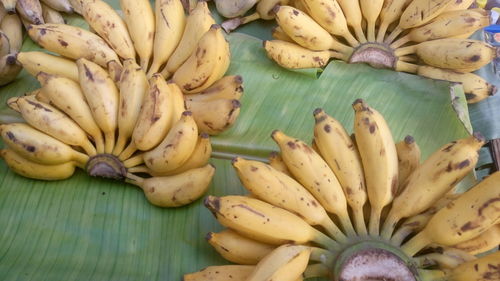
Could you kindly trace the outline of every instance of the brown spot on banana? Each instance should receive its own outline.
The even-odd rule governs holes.
[[[480,225],[476,222],[474,222],[470,221],[466,223],[459,229],[463,232],[464,232],[475,229],[476,228],[480,227]]]
[[[479,55],[475,55],[471,57],[467,60],[471,62],[476,62],[480,60],[481,58],[481,56]]]
[[[27,102],[35,107],[35,109],[41,109],[47,112],[51,112],[53,111],[43,106],[42,104],[38,103],[28,100],[27,101]]]
[[[489,207],[489,205],[495,202],[500,201],[500,198],[496,197],[498,198],[494,198],[490,199],[483,204],[478,210],[478,215],[481,216],[482,216],[483,210]]]
[[[68,46],[68,43],[66,41],[59,39],[58,38],[58,42],[59,42],[61,46],[66,47]]]
[[[84,64],[83,67],[84,65],[85,73],[86,77],[91,81],[94,81],[94,78],[91,72],[87,66],[87,65]]]

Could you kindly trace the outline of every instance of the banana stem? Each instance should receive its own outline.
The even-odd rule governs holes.
[[[414,56],[408,55],[407,56],[403,56],[397,58],[399,59],[397,60],[405,62],[413,63],[417,62],[417,60]]]
[[[85,142],[81,144],[81,146],[87,154],[87,155],[92,156],[97,154],[96,148],[95,148],[89,140],[86,140]]]
[[[308,265],[302,275],[303,279],[318,277],[329,277],[329,268],[322,264],[311,264],[313,265]]]
[[[410,42],[411,39],[409,34],[408,34],[404,36],[392,43],[390,46],[393,49],[397,49],[407,43]]]
[[[342,35],[346,40],[349,44],[350,46],[355,48],[355,47],[359,46],[360,43],[359,42],[348,30],[346,33]]]
[[[391,44],[397,36],[403,32],[405,30],[398,25],[389,35],[385,40],[384,42],[387,44]]]
[[[123,165],[127,168],[129,168],[137,166],[144,163],[144,159],[143,154],[145,153],[141,153],[141,154],[136,155],[131,158],[130,158],[123,162]]]
[[[413,231],[411,227],[401,227],[394,233],[390,240],[392,245],[400,246],[405,238]]]
[[[418,69],[419,66],[417,65],[401,61],[398,60],[396,63],[395,70],[399,72],[417,73]]]
[[[147,58],[140,58],[140,65],[144,72],[145,71],[149,68],[148,67],[150,59],[149,57]]]
[[[357,208],[352,208],[353,214],[353,218],[355,225],[356,231],[358,234],[363,236],[368,234],[367,231],[366,225],[364,220],[364,216],[363,207],[361,206]]]
[[[245,17],[239,17],[230,19],[223,22],[222,21],[221,27],[228,33],[229,33],[241,25],[248,23],[255,20],[260,19],[260,16],[258,12],[249,15]]]
[[[133,140],[129,143],[129,144],[126,149],[122,151],[122,153],[117,157],[122,161],[124,161],[132,156],[137,150],[137,148]]]
[[[362,27],[360,25],[358,26],[353,26],[353,28],[355,32],[357,38],[360,43],[366,43],[367,41],[367,40],[363,31]]]
[[[418,273],[421,278],[421,280],[432,281],[442,281],[446,280],[445,276],[446,276],[445,272],[440,270],[418,270]]]
[[[410,46],[404,47],[396,49],[395,48],[394,55],[398,57],[406,55],[413,54],[416,52],[416,46],[418,45],[412,45]]]
[[[369,228],[369,234],[373,236],[379,236],[380,217],[381,217],[382,208],[372,208],[371,211],[370,215]]]
[[[103,137],[100,131],[99,132],[93,135],[92,136],[94,143],[96,148],[97,154],[101,154],[104,153],[104,142]]]
[[[401,248],[407,255],[412,257],[413,256],[423,248],[432,242],[430,240],[424,231],[421,231],[407,242],[401,246]]]
[[[84,165],[83,166],[83,167],[85,166],[89,159],[89,156],[83,153],[76,151],[74,151],[74,154],[73,159],[76,163]]]
[[[333,42],[331,46],[330,47],[331,50],[337,51],[344,54],[349,54],[349,56],[353,53],[354,49],[351,47],[337,41],[338,40],[333,40]]]
[[[339,59],[344,61],[348,61],[349,60],[349,56],[347,56],[347,55],[337,51],[333,50],[329,50],[330,56],[330,58]]]
[[[171,75],[172,74],[168,71],[166,66],[165,66],[160,73],[166,81]]]
[[[126,136],[121,133],[119,133],[117,141],[112,152],[112,154],[116,156],[120,155],[123,151],[125,147],[127,140],[128,140],[128,136]]]
[[[127,173],[126,177],[125,182],[135,185],[141,188],[142,190],[142,186],[141,186],[144,180],[144,179],[138,176],[134,175],[130,173]]]
[[[141,166],[137,166],[129,168],[128,169],[127,171],[131,173],[149,173],[149,169],[144,165],[139,165]]]
[[[86,164],[87,163],[81,163],[76,161],[72,161],[73,164],[77,167],[82,168],[80,169],[85,170]]]
[[[374,42],[375,40],[375,22],[373,21],[369,21],[367,24],[367,38],[369,42]]]
[[[326,231],[330,237],[334,238],[336,241],[341,242],[346,242],[347,240],[347,238],[332,220],[327,216],[324,222],[321,223],[321,226],[325,228]]]
[[[392,210],[393,210],[392,208],[384,222],[381,233],[381,236],[383,239],[390,240],[391,237],[394,231],[395,227],[398,222],[400,218],[393,213]]]
[[[388,28],[390,24],[389,22],[383,21],[385,22],[381,22],[379,28],[376,40],[377,42],[382,43],[384,42],[385,34],[386,33]]]
[[[105,138],[105,150],[104,148],[105,153],[111,154],[113,150],[115,142],[115,132],[113,129],[112,131],[106,132],[104,136]]]
[[[351,221],[348,213],[346,208],[344,213],[338,216],[345,232],[346,232],[347,236],[351,237],[357,235],[355,231]]]
[[[311,247],[312,252],[311,250],[310,260],[319,262],[323,264],[328,267],[333,266],[335,258],[335,254],[334,256],[330,251],[320,248],[316,247]]]
[[[315,234],[312,240],[314,242],[325,247],[332,252],[336,253],[337,252],[340,250],[340,245],[335,241],[321,232],[317,230],[315,230]]]

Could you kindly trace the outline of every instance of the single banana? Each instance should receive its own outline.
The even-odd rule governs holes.
[[[69,78],[75,81],[79,81],[78,71],[78,67],[74,61],[57,56],[52,55],[44,52],[32,51],[30,52],[21,52],[17,54],[17,60],[31,75],[36,76],[39,72],[43,72]]]
[[[92,112],[78,83],[70,79],[43,72],[40,72],[36,77],[42,86],[41,91],[42,96],[47,99],[48,103],[56,107],[65,113],[83,129],[87,133],[92,137],[96,147],[97,153],[104,153],[104,141],[101,131],[94,118]]]
[[[17,14],[13,14],[11,15],[7,14],[2,18],[0,25],[0,30],[5,33],[9,41],[9,53],[18,53],[21,48],[23,40],[22,28],[22,24]]]
[[[461,83],[463,87],[466,98],[468,103],[475,103],[485,99],[488,97],[493,95],[497,92],[497,88],[492,84],[488,83],[485,79],[478,75],[473,73],[460,73],[452,70],[437,68],[423,65],[418,67],[417,74],[421,76],[429,78]]]
[[[325,67],[332,57],[344,60],[348,60],[348,56],[344,56],[343,54],[333,51],[326,50],[320,51],[314,51],[290,42],[279,40],[263,40],[263,45],[268,57],[275,61],[279,65],[285,68],[293,69],[312,68],[318,68]]]
[[[18,64],[16,60],[16,55],[14,54],[7,54],[0,58],[0,86],[6,85],[14,80],[22,69],[21,65]]]
[[[233,125],[239,115],[241,104],[237,99],[227,99],[223,98],[209,101],[192,101],[186,100],[186,106],[187,110],[191,111],[200,132],[205,132],[211,135],[216,135],[226,130]]]
[[[475,255],[483,253],[497,248],[500,243],[500,224],[497,224],[492,227],[478,236],[471,239],[452,246],[454,248],[462,250],[467,252],[470,254]]]
[[[360,4],[359,6],[359,1],[347,0],[337,0],[342,9],[344,14],[347,21],[347,24],[353,28],[355,32],[357,38],[360,43],[365,43],[367,40],[362,28],[362,24],[363,18],[361,11]]]
[[[140,187],[143,191],[148,201],[154,205],[161,207],[177,207],[186,205],[193,202],[203,195],[210,185],[210,183],[215,172],[215,166],[208,164],[202,167],[191,169],[176,175],[161,177],[154,177],[143,179],[137,176],[131,174],[127,174],[127,182],[131,183]]]
[[[448,192],[470,172],[474,169],[479,157],[479,149],[484,145],[485,141],[484,137],[477,133],[472,136],[449,143],[443,146],[424,161],[409,177],[402,190],[393,201],[391,209],[385,221],[382,233],[382,237],[390,237],[397,223],[401,218],[413,216],[426,210]],[[408,202],[414,202],[409,205]]]
[[[180,167],[187,161],[194,150],[196,146],[198,137],[198,129],[190,111],[185,111],[180,120],[175,123],[162,141],[158,146],[149,151],[145,152],[144,157],[144,161],[149,168],[154,171],[159,173],[163,173],[171,171]]]
[[[289,176],[291,176],[291,174],[289,170],[279,152],[275,151],[272,151],[268,157],[269,165],[275,169],[276,170]]]
[[[105,40],[114,51],[123,59],[135,59],[135,49],[129,34],[125,23],[113,8],[105,2],[101,0],[86,0],[82,2],[82,15],[89,24],[90,27]]]
[[[118,126],[118,137],[113,152],[114,155],[119,155],[123,150],[133,134],[134,128],[138,119],[143,101],[148,91],[148,81],[145,72],[136,63],[134,59],[128,59],[123,62],[123,71],[122,71],[119,83],[119,95],[118,118],[117,122]]]
[[[226,18],[233,18],[237,17],[242,16],[256,4],[260,0],[215,0],[216,9],[219,14]],[[198,6],[199,4],[201,2],[198,2]]]
[[[284,41],[292,43],[294,43],[293,39],[288,36],[283,30],[280,26],[276,26],[272,29],[271,34],[272,38],[277,40]]]
[[[16,6],[17,0],[0,0],[0,4],[1,2],[4,8],[8,14],[12,14],[16,13]]]
[[[225,76],[217,81],[211,86],[203,91],[199,93],[195,94],[184,95],[184,99],[188,102],[206,102],[215,100],[220,99],[234,99],[239,100],[244,91],[243,84],[243,78],[239,75],[228,75],[230,76]]]
[[[59,11],[55,10],[48,6],[42,3],[42,15],[44,19],[45,23],[54,24],[65,24],[65,20],[64,19]]]
[[[308,264],[311,251],[310,247],[300,245],[286,244],[278,247],[263,258],[255,267],[252,273],[247,277],[246,281],[276,280],[285,281],[295,281],[299,278],[305,270]]]
[[[224,21],[221,25],[224,30],[228,33],[240,26],[259,19],[267,20],[271,20],[275,18],[275,15],[273,11],[274,7],[278,5],[288,5],[291,0],[260,0],[255,7],[255,12],[247,16],[243,17],[238,17],[234,18]]]
[[[46,165],[65,164],[63,163],[74,161],[80,164],[80,166],[84,166],[88,160],[88,156],[80,152],[76,151],[69,146],[54,138],[35,129],[27,124],[20,123],[0,124],[0,133],[3,140],[6,145],[22,157],[30,161]]]
[[[203,269],[197,272],[186,274],[183,277],[183,281],[236,281],[245,280],[251,274],[255,267],[256,266],[250,265],[223,265],[221,266],[210,266]]]
[[[82,147],[89,156],[96,155],[96,149],[88,139],[85,132],[72,120],[62,112],[50,105],[36,100],[36,99],[31,96],[27,96],[21,97],[16,102],[22,116],[29,125],[69,145],[78,146]]]
[[[104,150],[105,153],[111,153],[115,143],[115,132],[117,128],[118,111],[119,103],[119,91],[107,72],[97,64],[83,58],[76,61],[78,67],[80,84],[84,95],[90,108],[95,121],[104,134],[105,145]]]
[[[301,244],[312,241],[324,246],[334,249],[338,247],[336,242],[332,240],[325,235],[308,224],[299,217],[290,212],[257,199],[241,196],[225,196],[221,197],[207,196],[204,202],[205,205],[222,225],[231,229],[247,237],[258,241],[275,245],[279,245],[291,242]]]
[[[119,61],[117,54],[110,48],[104,40],[97,35],[81,28],[64,24],[44,24],[40,25],[30,25],[28,28],[28,32],[31,38],[38,44],[49,51],[57,53],[65,57],[76,60],[80,58],[85,58],[94,62],[103,67],[107,67],[107,62],[112,60]]]
[[[496,280],[500,280],[500,251],[496,251],[480,258],[479,259],[470,261],[462,264],[450,270],[446,275],[446,281],[468,281],[475,280],[479,281]]]
[[[296,180],[302,184],[321,204],[327,211],[336,215],[340,221],[344,231],[349,236],[356,235],[349,217],[345,195],[337,178],[326,162],[312,148],[302,141],[288,136],[276,129],[272,134],[273,140],[277,143],[280,148],[283,159]]]
[[[414,171],[419,167],[420,163],[421,153],[420,149],[418,145],[413,137],[408,135],[401,141],[395,144],[397,152],[398,160],[398,176],[399,182],[398,187],[402,187],[406,180],[411,174]]]
[[[387,31],[390,25],[395,22],[399,20],[403,12],[410,2],[414,0],[385,0],[382,9],[379,16],[380,20],[379,28],[376,41],[381,43],[383,42]]]
[[[3,158],[9,168],[19,175],[30,178],[42,180],[60,180],[68,178],[72,176],[75,170],[76,166],[74,162],[67,162],[62,164],[50,165],[41,164],[27,160],[12,150],[8,149],[2,149],[0,152],[0,157]]]
[[[322,226],[328,233],[338,241],[346,240],[345,236],[330,218],[323,207],[319,203],[303,186],[291,177],[276,170],[269,165],[258,161],[247,160],[237,157],[232,160],[232,164],[235,169],[240,180],[245,188],[259,199],[271,204],[289,211],[300,217],[309,224]]]
[[[222,257],[231,262],[244,265],[256,265],[264,257],[277,247],[276,246],[253,240],[241,235],[234,231],[229,229],[227,229],[217,233],[211,232],[207,234],[206,239]]]
[[[45,5],[51,8],[52,9],[60,12],[71,13],[73,12],[73,9],[69,1],[67,0],[40,0],[43,8],[43,5]],[[84,2],[89,0],[84,0],[86,1],[81,1]]]
[[[373,42],[376,40],[376,36],[375,27],[376,23],[381,11],[384,4],[384,0],[359,0],[359,4],[364,18],[365,18],[367,25],[366,31],[367,35],[368,42]]]
[[[378,111],[368,106],[363,100],[359,99],[353,103],[355,114],[354,132],[356,137],[356,142],[361,158],[363,166],[368,196],[371,208],[369,223],[369,234],[374,235],[379,235],[379,227],[382,209],[391,202],[397,190],[398,180],[398,165],[397,152],[389,126],[382,115]]]
[[[16,3],[16,10],[19,15],[26,20],[32,24],[38,25],[44,23],[40,1],[36,0],[17,0]]]
[[[325,113],[323,110],[318,108],[314,112],[315,123],[314,130],[314,141],[318,149],[320,154],[335,174],[344,192],[347,202],[353,213],[353,220],[358,234],[366,234],[367,232],[363,212],[363,207],[367,200],[366,185],[365,185],[363,169],[360,156],[352,140],[341,123]]]
[[[498,183],[500,179],[500,172],[495,172],[450,203],[444,208],[438,211],[430,220],[424,229],[402,246],[402,250],[407,254],[412,256],[424,247],[431,243],[435,243],[447,246],[455,245],[476,237],[486,231],[500,221],[500,194],[498,188]]]
[[[153,59],[152,64],[148,72],[148,77],[159,71],[160,67],[166,62],[174,51],[181,39],[186,25],[186,16],[182,4],[180,0],[159,0],[155,2],[155,13],[156,17],[154,42],[153,49]]]
[[[399,23],[399,27],[404,29],[408,29],[416,27],[423,25],[439,15],[453,2],[456,0],[416,0],[410,2],[408,6],[401,15]]]
[[[167,85],[170,89],[172,96],[173,111],[172,124],[176,122],[181,119],[182,115],[186,110],[184,95],[179,86],[171,81],[170,80],[167,84]]]
[[[441,269],[451,269],[456,267],[466,262],[472,261],[477,259],[476,257],[464,251],[457,249],[446,247],[439,247],[437,252],[430,253],[415,257],[414,259],[417,265],[418,266],[423,268],[437,265]]]
[[[356,38],[352,35],[347,25],[347,22],[343,12],[340,6],[336,0],[309,0],[307,1],[302,1],[305,9],[304,11],[309,15],[320,25],[327,31],[331,34],[343,37],[353,47],[360,45]]]
[[[166,65],[161,74],[166,78],[170,77],[190,56],[195,50],[200,39],[210,28],[216,22],[213,18],[206,2],[201,1],[197,3],[196,7],[190,13],[187,17],[184,31],[178,45],[168,60]]]

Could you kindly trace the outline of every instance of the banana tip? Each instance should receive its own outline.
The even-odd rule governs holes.
[[[280,9],[280,6],[281,5],[277,4],[272,8],[271,12],[272,10],[272,13],[276,14],[278,13]]]
[[[415,140],[413,136],[408,135],[404,138],[404,142],[409,145],[415,142]]]
[[[9,65],[13,65],[17,63],[17,53],[13,54],[9,54],[6,59],[6,64]]]
[[[230,102],[232,102],[233,109],[240,108],[241,106],[241,104],[239,100],[235,99],[234,99]]]
[[[485,137],[479,132],[475,132],[474,131],[473,136],[477,141],[481,142],[485,142]]]
[[[190,111],[185,111],[181,114],[184,116],[192,116],[192,112]]]
[[[275,130],[273,130],[271,134],[271,136],[275,141],[276,139],[279,135],[280,133],[281,135],[281,131],[277,129]]]
[[[497,87],[493,85],[491,88],[491,90],[489,94],[491,96],[497,95],[496,94],[498,90],[498,89]]]
[[[204,199],[204,203],[205,207],[211,211],[214,215],[220,210],[220,199],[217,197],[209,195]]]
[[[215,233],[211,232],[208,232],[205,237],[206,240],[208,241],[212,240],[213,234]]]
[[[276,151],[272,151],[269,155],[269,159],[273,159],[279,156],[279,153]]]
[[[238,84],[242,84],[243,82],[243,77],[241,75],[237,75],[234,77],[234,81]]]
[[[240,158],[241,157],[235,157],[231,159],[231,163],[233,166],[236,165]]]
[[[263,48],[266,48],[266,43],[267,45],[268,40],[263,40],[262,43]]]
[[[205,132],[203,132],[200,134],[200,138],[205,139],[209,138],[209,134]]]
[[[368,110],[368,106],[364,100],[362,99],[357,99],[353,102],[352,107],[356,110],[363,111]]]

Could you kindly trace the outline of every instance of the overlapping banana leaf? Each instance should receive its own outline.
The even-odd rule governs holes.
[[[182,274],[198,270],[206,266],[227,263],[204,241],[206,232],[219,230],[220,226],[199,200],[188,206],[175,209],[160,209],[149,204],[139,189],[125,183],[90,177],[80,170],[71,179],[55,182],[36,181],[20,177],[12,172],[0,160],[0,280],[135,280],[181,280]],[[351,131],[353,120],[352,101],[362,97],[372,106],[384,114],[397,141],[410,133],[421,146],[424,158],[443,144],[454,139],[465,137],[471,128],[464,96],[460,86],[387,70],[376,70],[364,65],[350,65],[340,62],[332,62],[317,78],[308,74],[283,70],[266,57],[257,38],[235,33],[227,37],[231,42],[232,62],[229,73],[242,75],[244,79],[245,93],[242,99],[242,110],[236,125],[222,135],[212,138],[215,158],[211,162],[218,168],[208,194],[240,194],[244,192],[228,160],[235,155],[264,159],[270,151],[278,149],[269,136],[273,129],[279,129],[288,134],[308,141],[312,139],[313,109],[320,107],[339,120]],[[7,98],[38,87],[37,81],[24,72],[16,82],[0,89],[0,110],[6,111],[5,102]],[[35,48],[28,40],[23,48]]]

